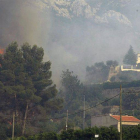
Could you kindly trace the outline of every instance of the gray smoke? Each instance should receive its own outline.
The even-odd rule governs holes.
[[[59,84],[60,79],[60,75],[63,70],[69,69],[79,76],[79,78],[84,82],[86,66],[92,66],[95,62],[111,60],[116,60],[122,63],[122,60],[130,45],[132,45],[137,54],[140,50],[139,46],[140,42],[140,25],[139,27],[140,19],[140,2],[136,0],[132,1],[128,0],[128,4],[124,7],[114,7],[109,7],[107,4],[102,7],[98,13],[98,17],[103,17],[100,19],[105,20],[107,17],[106,11],[113,10],[117,12],[121,13],[127,17],[131,23],[131,26],[122,23],[122,19],[119,23],[113,16],[108,18],[108,23],[100,23],[96,22],[92,19],[89,19],[82,16],[80,17],[74,17],[70,19],[65,18],[61,16],[57,16],[58,12],[51,10],[54,8],[46,8],[47,2],[41,3],[38,0],[0,0],[0,46],[3,47],[7,46],[11,41],[16,41],[21,44],[28,41],[31,45],[36,44],[43,47],[45,51],[45,56],[44,61],[50,60],[52,63],[53,79],[55,83]],[[88,4],[91,1],[87,0]],[[120,0],[116,1],[120,3]],[[126,3],[126,0],[122,4]],[[100,3],[104,1],[100,1]]]
[[[44,19],[42,18],[42,14],[40,9],[31,3],[27,0],[0,0],[0,33],[1,31],[0,38],[0,46],[3,47],[7,46],[7,45],[13,41],[17,41],[20,45],[21,44],[24,42],[28,42],[32,44],[38,44],[40,45],[42,41],[42,23]]]

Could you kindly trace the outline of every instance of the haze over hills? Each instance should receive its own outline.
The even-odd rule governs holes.
[[[68,69],[72,70],[84,81],[86,66],[91,66],[96,62],[110,60],[116,60],[122,63],[122,60],[130,45],[132,45],[136,53],[140,51],[139,47],[140,41],[140,29],[139,25],[140,21],[140,1],[136,0],[70,0],[27,0],[23,1],[13,0],[1,0],[0,2],[1,12],[0,17],[3,21],[0,27],[1,35],[0,46],[4,46],[11,42],[16,40],[21,44],[26,41],[32,44],[36,44],[43,47],[45,51],[46,58],[51,60],[52,64],[53,78],[57,84],[62,70]]]
[[[118,114],[119,104],[119,97],[120,85],[122,85],[123,91],[123,114],[131,115],[135,113],[136,117],[140,118],[139,104],[140,98],[139,90],[140,82],[140,59],[136,59],[135,53],[140,53],[140,28],[139,24],[140,18],[140,1],[136,0],[0,0],[0,54],[6,53],[0,57],[1,67],[0,75],[1,79],[0,83],[1,89],[0,100],[1,116],[1,129],[0,139],[5,139],[2,137],[11,137],[12,131],[15,132],[15,137],[24,136],[28,137],[41,139],[41,137],[51,139],[50,137],[53,136],[57,139],[55,134],[61,130],[65,129],[66,117],[69,113],[67,120],[68,129],[77,127],[81,128],[91,127],[91,116],[103,115],[113,113]],[[22,48],[17,49],[17,43],[10,43],[15,40]],[[59,137],[65,139],[63,131]],[[130,65],[120,66],[123,62]],[[83,111],[83,102],[85,107],[85,111]],[[85,116],[83,120],[82,110]],[[12,129],[12,122],[15,129]],[[42,64],[42,59],[46,62]],[[30,43],[31,48],[26,42]],[[125,55],[125,61],[122,61]],[[35,43],[37,46],[32,47]],[[111,111],[114,107],[115,111]],[[43,133],[45,132],[52,132],[50,133]],[[84,134],[83,139],[86,138]],[[5,53],[6,46],[7,48]]]
[[[42,0],[42,5],[40,2],[40,6],[45,8],[46,7],[52,9],[52,11],[54,11],[57,16],[64,17],[69,19],[73,19],[75,17],[83,17],[87,19],[91,19],[96,23],[108,23],[112,20],[115,20],[123,24],[125,24],[132,27],[131,22],[128,18],[133,15],[129,15],[129,13],[133,14],[133,10],[136,9],[137,13],[139,8],[138,1],[136,0],[135,1],[129,0],[105,0],[107,1],[99,0],[59,0]],[[128,14],[128,8],[132,8],[133,9],[131,13],[130,11]]]

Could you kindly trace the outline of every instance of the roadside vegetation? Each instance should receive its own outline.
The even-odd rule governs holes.
[[[100,128],[94,127],[92,128],[88,128],[84,130],[76,130],[70,129],[66,131],[62,131],[61,134],[53,133],[55,132],[45,133],[41,133],[33,136],[25,137],[20,137],[13,140],[119,140],[120,138],[119,133],[116,128],[110,127],[102,127]],[[140,126],[133,126],[129,127],[124,127],[123,130],[123,140],[139,140],[140,138],[140,134],[139,136],[140,130]],[[99,138],[95,138],[95,135],[99,136],[97,137]]]

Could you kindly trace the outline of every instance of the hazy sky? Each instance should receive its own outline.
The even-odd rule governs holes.
[[[62,70],[69,69],[79,76],[82,81],[84,81],[85,75],[86,66],[94,65],[95,62],[110,60],[116,60],[122,63],[122,60],[125,54],[128,50],[131,44],[136,52],[140,52],[140,11],[140,2],[137,0],[130,1],[132,0],[123,1],[117,0],[116,1],[121,4],[119,6],[114,4],[113,6],[108,4],[108,0],[107,0],[105,4],[104,0],[100,0],[100,9],[99,6],[98,1],[96,2],[98,7],[92,5],[93,11],[97,10],[97,13],[91,18],[87,18],[83,16],[79,17],[74,17],[70,19],[64,18],[60,16],[56,16],[57,11],[53,12],[51,8],[49,9],[40,3],[39,4],[39,0],[0,0],[0,33],[1,31],[0,40],[0,45],[2,48],[7,46],[11,41],[16,41],[21,44],[28,41],[31,45],[36,44],[43,47],[45,51],[44,61],[50,60],[52,63],[53,78],[55,83],[58,83],[60,79],[60,75]],[[84,0],[90,5],[90,0]],[[101,22],[97,22],[97,19],[103,21]]]

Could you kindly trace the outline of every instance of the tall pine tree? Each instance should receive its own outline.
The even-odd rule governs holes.
[[[32,118],[40,119],[41,118],[45,118],[50,115],[51,111],[55,110],[59,110],[62,106],[62,99],[60,99],[56,98],[57,92],[56,85],[54,85],[51,79],[52,73],[50,70],[51,66],[51,61],[43,62],[44,51],[43,48],[39,47],[35,45],[32,47],[27,43],[23,44],[20,49],[19,47],[18,49],[18,44],[15,42],[9,45],[6,50],[4,54],[0,56],[0,84],[1,90],[0,94],[1,100],[0,107],[6,112],[10,111],[11,112],[15,112],[17,120],[17,121],[22,119],[23,120],[22,125],[22,134],[24,135],[25,131],[26,121],[29,116],[30,120]]]
[[[132,65],[136,65],[136,55],[132,47],[131,45],[128,51],[123,60],[124,65],[125,64]]]

